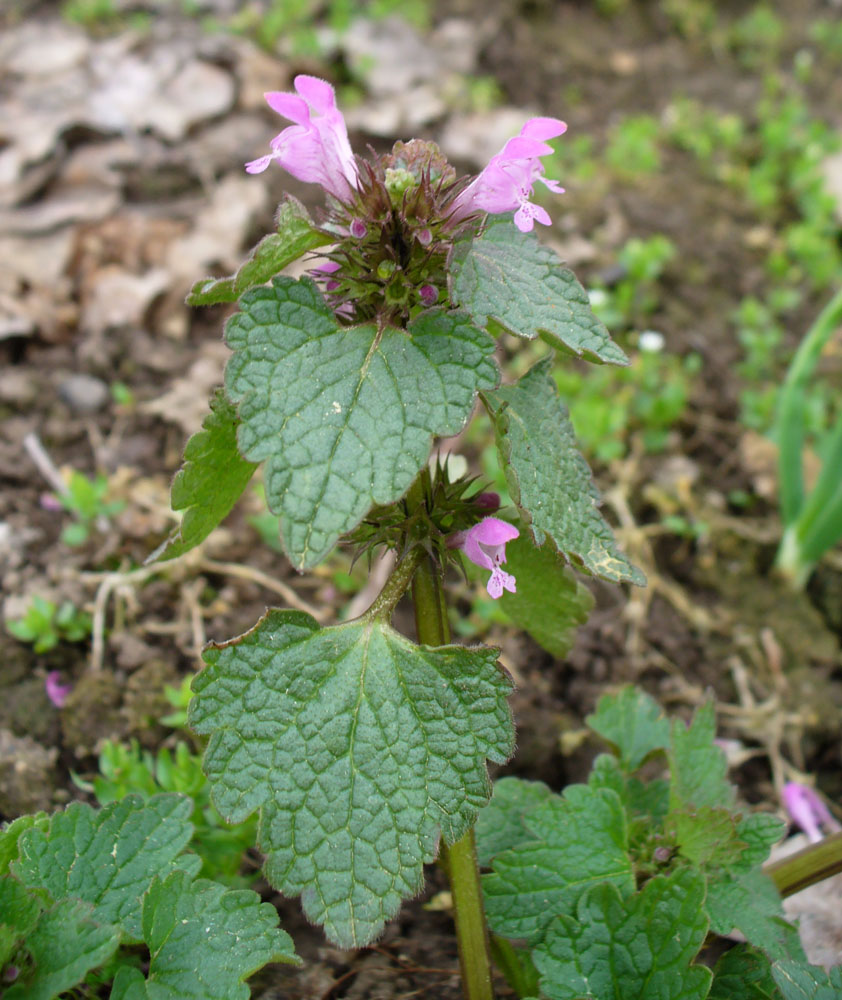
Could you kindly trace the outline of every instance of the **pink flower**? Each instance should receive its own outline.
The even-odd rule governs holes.
[[[50,671],[47,675],[45,681],[45,687],[46,693],[50,701],[58,708],[62,708],[66,700],[72,689],[71,685],[62,684],[60,678],[60,673],[57,671]]]
[[[272,109],[295,123],[282,131],[269,143],[273,152],[246,164],[247,173],[259,173],[266,169],[272,160],[276,160],[289,173],[300,180],[321,185],[323,189],[341,201],[348,201],[358,185],[358,173],[343,116],[336,106],[334,87],[319,78],[305,75],[298,75],[293,82],[297,93],[270,92],[263,95]]]
[[[481,211],[496,214],[515,211],[514,222],[523,233],[532,230],[535,221],[548,226],[552,221],[545,209],[529,201],[535,181],[539,181],[556,194],[564,191],[556,181],[546,179],[543,175],[544,170],[540,159],[553,151],[545,140],[559,136],[566,131],[567,124],[557,119],[541,117],[530,119],[523,127],[519,135],[507,141],[501,152],[495,155],[484,169],[465,190],[458,195],[454,202],[453,219],[458,220],[476,211]]]
[[[795,782],[789,782],[783,787],[783,798],[784,806],[794,822],[807,834],[809,840],[815,843],[823,839],[822,827],[829,831],[838,831],[842,829],[839,823],[830,813],[824,802],[811,787]]]
[[[505,589],[512,593],[516,592],[515,577],[499,568],[506,562],[505,544],[519,536],[519,531],[513,525],[494,517],[486,517],[474,526],[453,536],[451,543],[452,547],[459,547],[472,562],[491,571],[491,576],[487,584],[487,590],[490,596],[495,599],[499,598]]]

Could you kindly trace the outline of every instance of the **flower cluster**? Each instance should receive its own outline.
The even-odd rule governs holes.
[[[446,287],[446,261],[454,239],[484,213],[514,213],[514,222],[523,233],[532,229],[535,221],[548,226],[551,220],[545,209],[529,200],[538,180],[555,193],[562,191],[557,182],[545,178],[541,158],[553,151],[546,141],[562,134],[567,126],[556,118],[531,118],[474,179],[460,181],[435,144],[419,140],[396,143],[391,153],[368,161],[357,160],[351,148],[346,125],[330,84],[315,77],[300,74],[294,79],[296,93],[270,92],[264,96],[272,109],[293,122],[270,142],[271,153],[245,164],[249,173],[263,172],[273,160],[299,180],[319,184],[328,195],[329,214],[323,229],[338,239],[329,270],[323,268],[313,276],[321,281],[335,310],[343,318],[356,322],[377,316],[389,322],[406,321],[415,309],[427,308],[442,300]]]

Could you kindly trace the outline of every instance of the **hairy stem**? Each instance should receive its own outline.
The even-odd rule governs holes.
[[[842,833],[836,833],[826,838],[774,863],[765,865],[763,870],[772,879],[781,895],[785,897],[794,894],[811,885],[842,872]]]
[[[441,859],[450,881],[464,994],[467,1000],[493,1000],[489,944],[476,853],[474,833],[473,828],[449,848],[442,842]],[[412,592],[418,641],[423,645],[438,646],[450,642],[450,631],[444,594],[442,569],[431,556],[424,554],[419,563],[413,579]],[[411,507],[424,503],[429,494],[429,471],[424,469],[410,490],[407,499]]]

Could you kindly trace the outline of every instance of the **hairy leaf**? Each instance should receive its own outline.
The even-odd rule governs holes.
[[[725,873],[709,881],[705,908],[711,920],[711,928],[716,934],[727,935],[735,928],[741,932],[749,943],[761,949],[773,960],[791,957],[793,944],[792,929],[784,920],[780,898],[772,881],[759,868],[736,877]]]
[[[593,361],[624,365],[629,363],[625,354],[611,339],[607,329],[592,311],[587,294],[570,270],[562,268],[555,252],[541,245],[535,234],[523,234],[514,225],[510,215],[491,216],[480,237],[463,239],[455,244],[451,263],[452,299],[456,305],[466,309],[480,326],[495,324],[518,336],[532,339],[541,334],[555,347]]]
[[[247,1000],[251,991],[242,981],[268,962],[298,963],[291,938],[279,927],[277,910],[251,890],[229,890],[217,883],[202,879],[192,882],[185,872],[174,872],[166,878],[154,880],[143,901],[143,938],[150,950],[150,964],[147,978],[137,969],[122,968],[115,980],[110,1000]]]
[[[688,807],[700,808],[705,806],[732,808],[735,800],[735,790],[727,779],[727,762],[724,752],[714,743],[715,733],[715,713],[713,703],[708,701],[697,710],[691,723],[687,727],[681,720],[674,720],[672,724],[669,758],[671,775],[670,794],[670,811],[680,811]]]
[[[622,768],[630,773],[638,769],[649,754],[659,750],[667,750],[670,743],[670,725],[657,703],[644,692],[632,685],[628,685],[615,694],[605,694],[600,698],[595,712],[586,718],[586,724],[616,748]]]
[[[44,830],[49,827],[49,816],[44,811],[39,813],[20,816],[0,830],[0,875],[6,874],[10,869],[11,862],[18,858],[19,854],[18,843],[20,837],[24,831],[34,827]]]
[[[507,570],[515,576],[517,581],[517,592],[513,594],[505,590],[499,601],[502,609],[518,627],[528,632],[537,643],[560,659],[568,653],[574,641],[576,627],[586,621],[594,602],[592,594],[571,572],[551,542],[547,542],[538,549],[523,532],[517,539],[507,543]]]
[[[654,1000],[706,1000],[711,980],[711,970],[692,963],[705,938],[708,923],[702,906],[704,898],[704,880],[692,870],[682,870],[670,876],[658,876],[650,880],[641,892],[624,899],[615,884],[602,884],[591,888],[580,901],[575,917],[561,916],[549,927],[545,941],[533,953],[541,978],[542,993],[552,1000]]]
[[[475,829],[479,864],[484,867],[488,866],[493,858],[504,850],[517,847],[522,843],[534,840],[534,836],[524,825],[523,818],[533,807],[553,796],[551,791],[543,782],[527,781],[513,777],[504,777],[494,783],[492,799],[479,813]]]
[[[22,979],[4,991],[4,1000],[49,1000],[79,984],[87,972],[105,962],[118,948],[121,936],[119,927],[97,921],[93,916],[93,906],[78,899],[63,899],[42,914],[35,929],[27,936],[26,947],[32,958],[32,969],[24,971]]]
[[[305,613],[270,611],[248,634],[205,653],[207,666],[196,679],[188,718],[197,732],[211,734],[204,763],[219,811],[234,823],[260,807],[259,844],[267,856],[266,874],[271,883],[288,895],[301,894],[305,913],[343,947],[360,946],[374,939],[405,898],[420,891],[423,863],[435,857],[439,830],[449,844],[464,834],[491,793],[484,760],[504,761],[513,750],[513,730],[506,697],[511,685],[496,665],[497,651],[489,648],[418,647],[382,623],[367,618],[323,630]]]
[[[211,400],[211,412],[204,420],[202,429],[189,439],[185,448],[183,465],[172,483],[171,500],[173,509],[185,511],[180,525],[166,541],[145,561],[168,560],[182,555],[201,543],[228,514],[243,492],[257,466],[243,459],[238,451],[236,437],[238,421],[235,407],[226,399],[223,391],[218,389]]]
[[[492,864],[493,872],[482,879],[489,925],[495,932],[507,937],[539,940],[551,919],[557,914],[572,914],[582,893],[595,882],[608,881],[616,884],[624,894],[634,889],[634,878],[628,853],[626,816],[619,798],[612,790],[573,785],[566,788],[563,796],[553,796],[524,814],[522,822],[533,838],[497,855]]]
[[[573,429],[550,374],[552,362],[547,358],[537,364],[516,383],[482,394],[494,422],[498,448],[506,471],[512,495],[538,546],[549,536],[559,550],[579,562],[591,573],[609,580],[626,580],[643,585],[646,579],[616,548],[611,530],[597,509],[598,499],[587,464],[577,449]]]
[[[742,944],[732,948],[719,959],[714,970],[714,978],[708,1000],[783,1000],[774,982],[768,957],[753,949]]]
[[[285,201],[280,205],[276,221],[276,232],[265,236],[254,248],[248,258],[233,275],[223,278],[205,278],[195,283],[186,301],[189,306],[201,306],[235,301],[250,288],[266,283],[284,268],[307,252],[332,242],[331,237],[315,229],[303,205],[288,195]]]
[[[782,961],[772,965],[772,975],[781,992],[783,1000],[838,1000],[842,995],[842,966],[836,966],[827,971],[823,968],[801,964],[793,961]]]
[[[93,905],[93,917],[101,924],[119,924],[130,940],[140,940],[141,897],[155,874],[168,874],[176,866],[175,859],[191,838],[192,827],[189,821],[193,803],[185,795],[161,794],[144,801],[140,796],[130,795],[97,811],[77,801],[50,817],[49,829],[30,828],[19,839],[20,859],[12,865],[12,872],[29,888],[46,890],[54,900],[80,899]]]
[[[1,876],[0,881],[0,970],[5,965],[19,940],[25,938],[37,924],[42,908],[37,898],[26,889],[20,882],[8,876]]]
[[[249,461],[266,461],[266,491],[269,508],[280,517],[281,536],[290,558],[300,569],[315,566],[342,534],[354,528],[374,504],[384,505],[401,498],[429,456],[433,436],[458,434],[470,415],[478,389],[496,386],[498,373],[492,358],[493,339],[473,326],[464,314],[429,311],[418,316],[407,331],[370,325],[342,328],[312,281],[278,277],[271,287],[251,290],[226,328],[227,343],[235,352],[225,372],[228,396],[239,403],[239,447]]]

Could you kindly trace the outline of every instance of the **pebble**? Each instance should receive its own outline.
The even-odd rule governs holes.
[[[59,396],[74,413],[85,415],[94,413],[102,409],[106,404],[110,397],[108,386],[100,379],[88,374],[80,373],[65,377],[59,385],[58,390]]]

